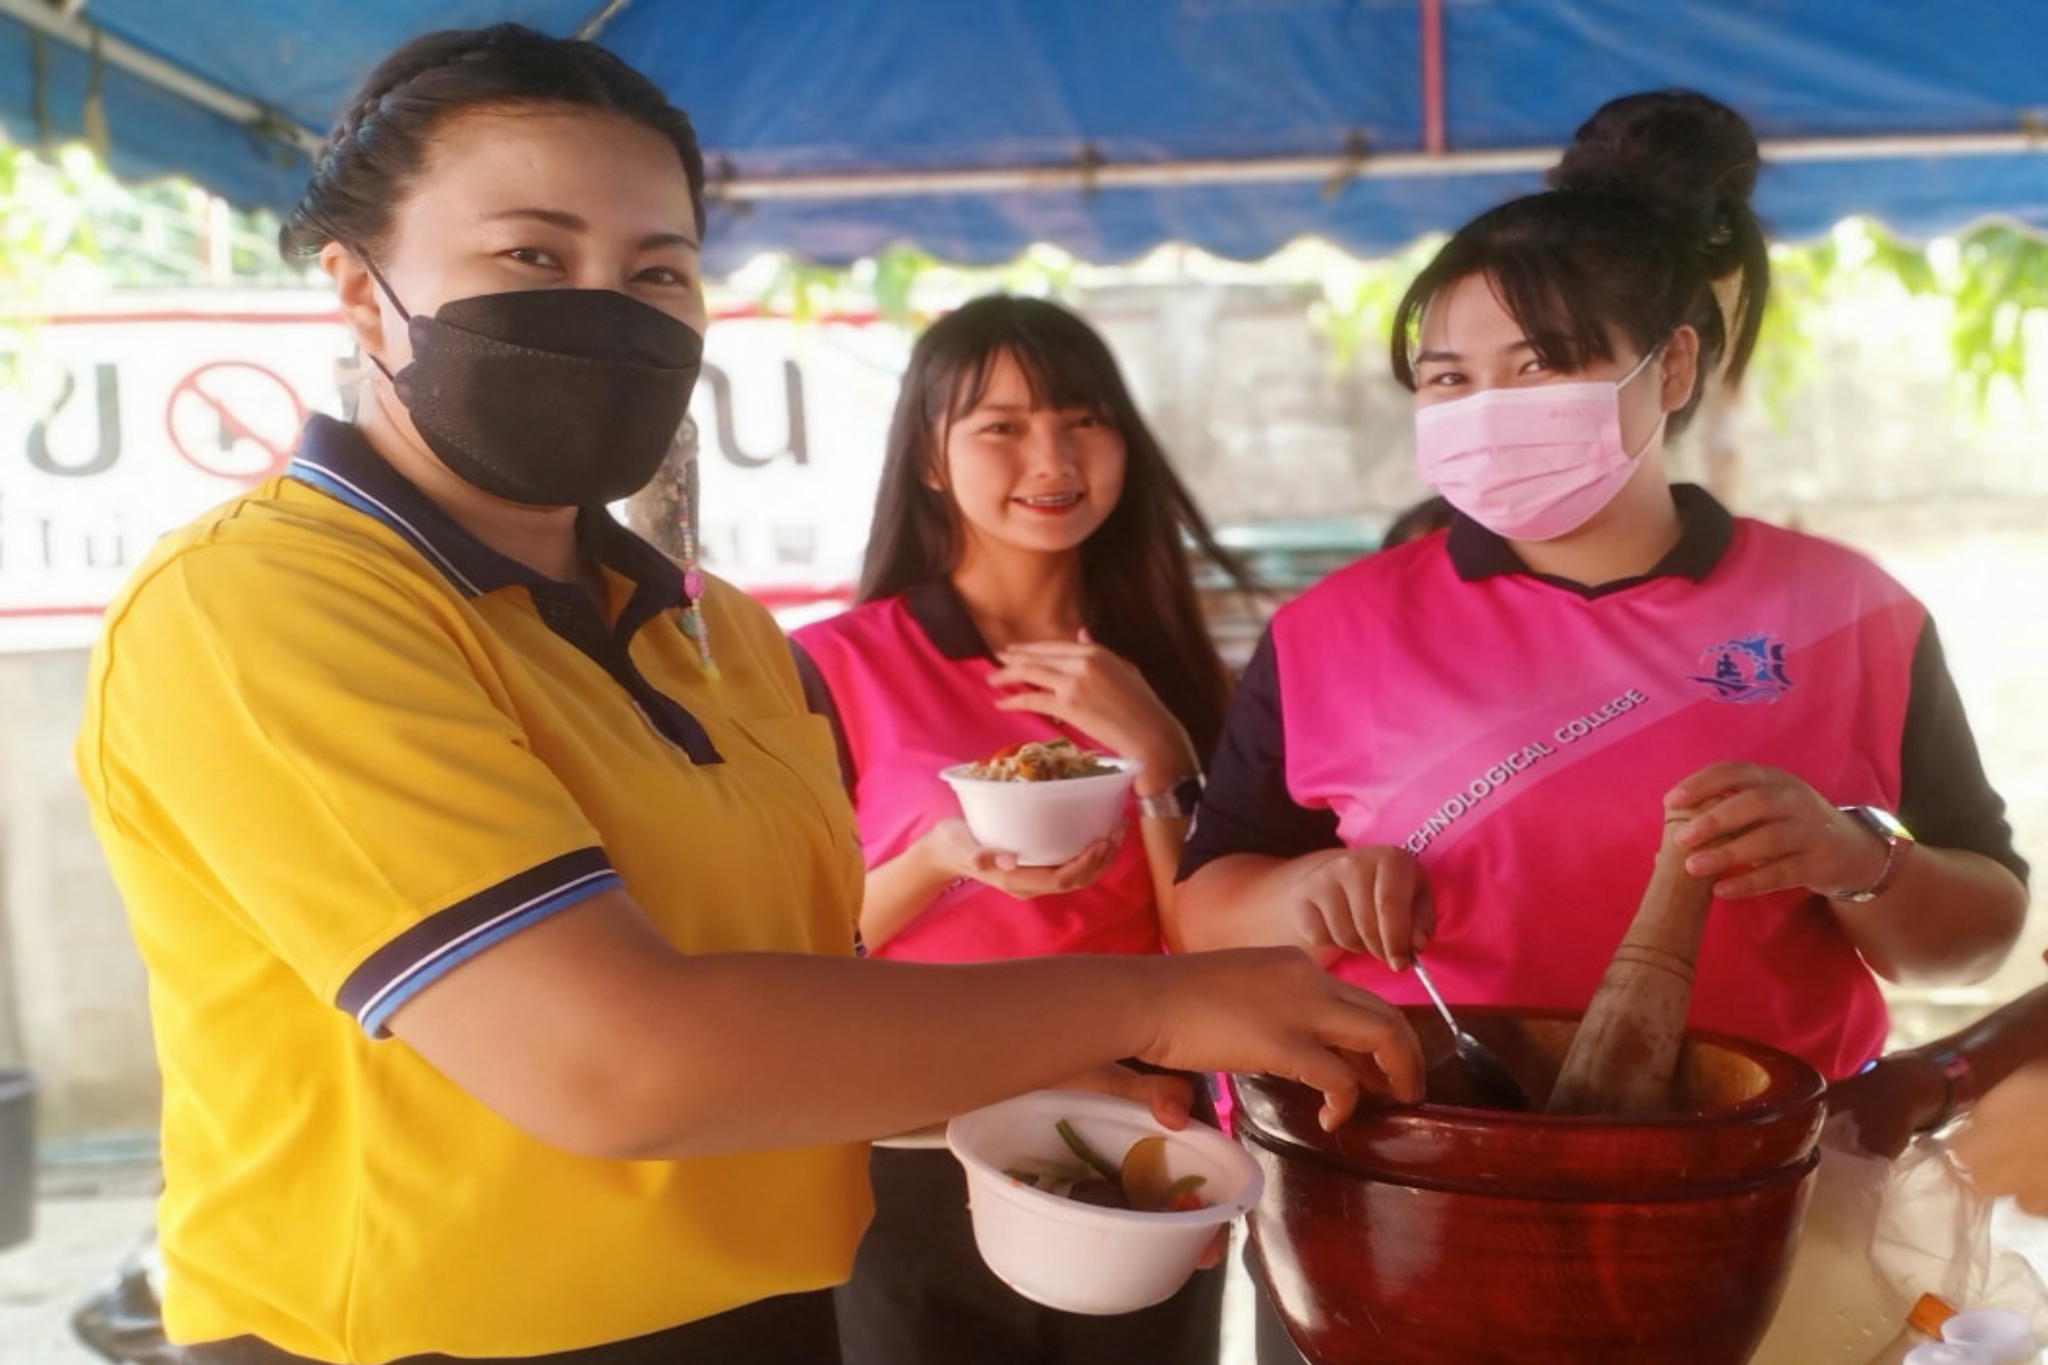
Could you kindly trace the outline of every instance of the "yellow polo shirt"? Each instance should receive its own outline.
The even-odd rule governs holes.
[[[598,512],[578,525],[613,588],[610,625],[578,588],[542,578],[474,540],[342,424],[316,417],[289,472],[162,541],[106,613],[77,757],[93,816],[147,965],[164,1086],[162,1239],[169,1334],[183,1343],[253,1335],[296,1355],[370,1363],[421,1352],[517,1357],[629,1339],[759,1299],[843,1280],[870,1209],[863,1146],[844,1145],[674,1161],[610,1161],[569,1154],[516,1130],[382,1031],[397,1005],[454,965],[603,889],[623,884],[680,950],[851,953],[862,871],[827,723],[807,712],[784,636],[758,605],[714,579],[706,597],[720,677],[707,678],[679,621],[682,578],[675,564]]]

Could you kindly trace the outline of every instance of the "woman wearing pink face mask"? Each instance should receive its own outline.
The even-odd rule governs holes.
[[[1662,810],[1709,807],[1681,827],[1692,873],[1712,878],[1716,898],[1698,960],[1691,1022],[1776,1043],[1840,1078],[1880,1051],[1888,1026],[1877,980],[1979,980],[2005,957],[2025,917],[2024,874],[1922,604],[1860,553],[1732,514],[1701,488],[1668,482],[1664,443],[1697,403],[1704,375],[1741,373],[1768,284],[1762,234],[1748,201],[1756,145],[1737,115],[1701,97],[1674,92],[1617,102],[1590,124],[1547,191],[1493,209],[1457,234],[1410,288],[1397,313],[1392,363],[1415,396],[1419,471],[1458,511],[1451,527],[1344,569],[1278,612],[1235,697],[1183,862],[1168,933],[1182,950],[1254,943],[1299,944],[1343,976],[1405,1003],[1425,999],[1404,968],[1420,948],[1451,1001],[1584,1008],[1649,880]]]

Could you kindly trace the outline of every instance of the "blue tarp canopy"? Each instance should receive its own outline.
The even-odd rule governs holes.
[[[355,84],[392,46],[427,29],[514,19],[557,34],[589,34],[655,78],[695,118],[714,172],[708,267],[720,271],[769,249],[836,264],[905,243],[957,262],[997,262],[1044,241],[1097,263],[1125,260],[1172,240],[1238,259],[1259,259],[1300,236],[1319,236],[1365,256],[1384,254],[1531,187],[1585,115],[1614,94],[1678,85],[1707,91],[1746,113],[1766,146],[1758,206],[1776,236],[1808,238],[1850,214],[1871,214],[1906,236],[1927,237],[1997,215],[2048,231],[2048,0],[1661,0],[983,0],[0,0],[0,120],[17,141],[75,136],[99,124],[118,174],[184,173],[238,204],[287,208],[305,181],[312,149]]]

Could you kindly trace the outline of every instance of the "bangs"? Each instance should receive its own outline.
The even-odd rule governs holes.
[[[1577,278],[1579,262],[1568,255],[1555,256],[1528,250],[1516,250],[1505,255],[1489,272],[1488,285],[1504,308],[1520,325],[1537,358],[1549,369],[1571,372],[1614,357],[1615,349],[1611,323],[1601,307],[1603,291],[1596,289],[1593,281]]]
[[[1396,310],[1391,359],[1397,379],[1412,392],[1425,312],[1460,280],[1483,276],[1495,298],[1520,327],[1538,359],[1555,371],[1574,372],[1614,358],[1623,344],[1643,352],[1687,320],[1692,279],[1672,262],[1683,257],[1667,226],[1638,204],[1590,194],[1553,191],[1512,201],[1480,216],[1454,237],[1412,283]]]
[[[1020,332],[989,339],[989,345],[962,364],[955,378],[946,415],[949,423],[962,419],[984,399],[997,361],[1006,354],[1015,362],[1023,378],[1034,409],[1058,410],[1079,409],[1112,418],[1119,415],[1117,396],[1081,346],[1049,344],[1053,339]]]
[[[1571,372],[1614,357],[1614,336],[1585,289],[1575,288],[1553,277],[1556,262],[1538,263],[1524,256],[1441,278],[1425,293],[1419,293],[1402,318],[1396,376],[1412,391],[1415,361],[1422,351],[1422,333],[1430,307],[1456,284],[1479,275],[1498,303],[1517,322],[1535,357],[1551,370]]]

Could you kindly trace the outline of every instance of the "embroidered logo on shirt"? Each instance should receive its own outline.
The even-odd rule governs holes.
[[[1701,666],[1711,668],[1709,673],[1691,675],[1691,680],[1706,686],[1715,699],[1742,704],[1773,703],[1794,686],[1785,668],[1786,645],[1766,633],[1728,639],[1705,650],[1700,657]]]

